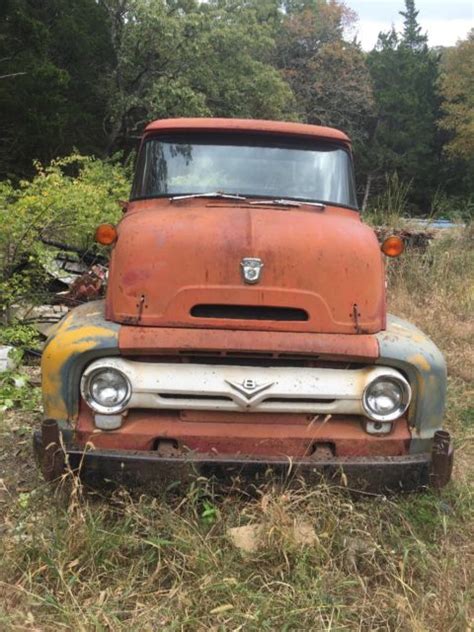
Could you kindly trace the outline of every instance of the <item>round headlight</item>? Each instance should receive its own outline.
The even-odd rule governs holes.
[[[81,385],[82,396],[93,409],[98,412],[107,414],[121,412],[126,406],[131,396],[131,386],[129,380],[122,372],[112,368],[105,367],[96,369],[88,375],[84,376]]]
[[[411,394],[411,390],[407,381],[403,377],[385,376],[380,376],[371,382],[365,389],[363,396],[363,406],[368,417],[371,419],[379,421],[391,421],[401,416],[407,409],[410,402]]]

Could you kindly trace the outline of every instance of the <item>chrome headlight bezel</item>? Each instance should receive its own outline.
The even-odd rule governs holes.
[[[88,373],[87,371],[82,375],[80,388],[82,397],[87,403],[91,409],[98,413],[107,414],[114,414],[122,412],[125,410],[132,396],[132,388],[130,380],[125,373],[113,367],[103,366],[94,369]],[[106,406],[97,401],[93,396],[91,387],[95,379],[102,373],[111,372],[117,374],[124,381],[126,388],[126,393],[124,398],[117,404],[113,406]]]
[[[395,376],[391,375],[380,375],[366,385],[362,398],[362,403],[365,414],[369,419],[376,421],[393,421],[403,415],[407,410],[410,404],[412,392],[408,381],[401,375]],[[368,402],[371,389],[382,382],[394,383],[401,392],[401,397],[399,406],[391,412],[386,414],[380,414],[373,411]]]

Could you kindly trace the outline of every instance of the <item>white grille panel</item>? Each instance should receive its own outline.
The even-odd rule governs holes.
[[[144,362],[114,358],[96,360],[86,369],[85,374],[102,367],[116,368],[126,374],[132,386],[132,395],[126,408],[209,410],[216,411],[333,414],[348,414],[363,415],[362,396],[365,386],[378,376],[401,376],[396,370],[386,367],[368,367],[353,369],[342,369],[291,367],[266,367]]]

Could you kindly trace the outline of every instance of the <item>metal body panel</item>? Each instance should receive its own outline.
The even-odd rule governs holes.
[[[317,357],[374,362],[379,354],[377,339],[372,335],[319,334],[287,332],[185,328],[125,326],[120,327],[119,346],[122,355],[173,355],[204,352],[214,352],[218,355],[239,354],[260,355],[260,357]]]
[[[230,200],[219,204],[200,199],[173,201],[166,199],[150,199],[131,202],[118,228],[118,238],[112,253],[106,308],[107,319],[126,324],[156,326],[352,334],[373,333],[383,329],[385,321],[384,263],[374,230],[362,223],[358,214],[346,209],[328,206],[323,210],[306,206],[296,209],[256,208],[241,202]],[[213,318],[196,317],[191,314],[196,305],[253,306],[257,312],[254,318]],[[242,279],[241,263],[244,258],[259,258],[264,265],[258,284],[248,284]],[[304,320],[262,318],[257,308],[286,308],[303,311],[308,317]]]
[[[159,132],[163,133],[182,132],[186,131],[193,132],[202,132],[206,131],[213,132],[258,133],[270,134],[327,140],[338,141],[350,147],[351,141],[347,135],[336,129],[328,127],[290,122],[248,119],[203,118],[181,118],[157,120],[149,123],[145,129],[145,135],[155,134]]]
[[[413,427],[413,440],[411,446],[413,452],[423,452],[430,446],[436,431],[442,428],[446,396],[447,374],[446,365],[443,355],[433,342],[420,330],[412,324],[393,315],[389,315],[386,330],[375,335],[380,349],[377,364],[395,367],[404,372],[412,387],[413,393],[413,402],[410,407],[409,416],[410,422]]]
[[[119,355],[118,340],[119,325],[104,319],[104,301],[93,301],[71,310],[52,331],[43,351],[41,364],[43,404],[45,417],[63,421],[72,420],[77,417],[79,404],[79,384],[81,375],[87,364],[98,357]]]

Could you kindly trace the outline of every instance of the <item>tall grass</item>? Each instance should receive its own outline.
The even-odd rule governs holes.
[[[413,321],[435,340],[447,357],[451,375],[462,375],[469,381],[473,380],[472,365],[472,345],[474,338],[474,224],[467,227],[453,230],[433,240],[426,250],[410,249],[400,258],[388,261],[389,309],[394,312]]]
[[[408,318],[427,331],[446,353],[450,373],[447,425],[455,434],[457,451],[454,481],[440,494],[428,492],[396,497],[371,496],[353,497],[343,489],[306,486],[303,482],[295,489],[267,485],[251,490],[238,484],[227,490],[198,479],[184,495],[174,495],[171,490],[139,497],[122,490],[108,497],[86,494],[75,481],[69,496],[54,494],[36,477],[28,447],[22,445],[25,418],[11,417],[0,447],[0,464],[10,463],[1,475],[5,489],[0,520],[0,630],[223,630],[381,630],[459,632],[471,629],[473,617],[474,542],[472,349],[472,283],[473,275],[472,231],[467,229],[435,241],[425,254],[413,250],[388,266],[390,310]],[[259,525],[258,545],[253,553],[242,552],[230,541],[228,529],[244,525]],[[306,543],[295,537],[295,527],[302,525],[313,534]],[[12,454],[12,444],[21,452]]]
[[[1,584],[3,628],[28,627],[85,630],[97,629],[172,630],[246,629],[250,630],[463,629],[469,618],[468,569],[463,561],[471,544],[467,536],[452,538],[452,533],[468,527],[468,500],[459,489],[441,498],[429,494],[393,500],[377,497],[355,500],[342,491],[322,487],[315,489],[302,488],[291,492],[268,487],[254,500],[241,500],[236,490],[218,494],[202,482],[183,498],[134,498],[124,493],[106,501],[90,499],[68,509],[56,505],[49,507],[50,495],[38,491],[29,508],[18,512],[16,529],[3,544],[2,573],[7,582]],[[262,525],[262,543],[256,552],[246,555],[232,545],[226,533],[229,526],[257,523]],[[303,521],[314,529],[315,538],[311,546],[294,540],[292,525]],[[212,525],[202,519],[204,500],[219,509]]]
[[[400,179],[397,172],[385,175],[385,185],[382,192],[377,195],[371,200],[366,212],[364,214],[364,220],[375,226],[389,226],[393,228],[399,228],[402,220],[407,214],[408,199],[412,185],[412,181],[405,181]]]

